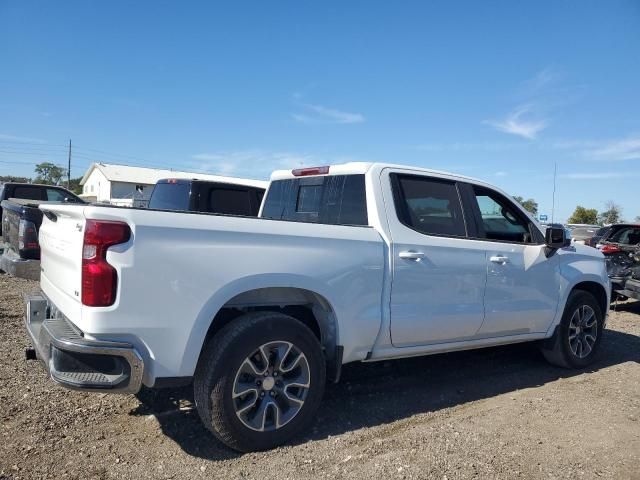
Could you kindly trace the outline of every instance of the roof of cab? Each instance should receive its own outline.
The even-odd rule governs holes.
[[[444,176],[453,179],[463,180],[484,185],[491,185],[488,183],[478,179],[462,175],[444,171],[424,168],[415,166],[375,162],[351,162],[342,164],[330,165],[329,173],[323,175],[343,175],[364,174],[374,167],[380,169],[388,168],[401,169],[413,172],[432,174],[439,176]],[[271,176],[271,180],[279,180],[297,178],[293,173],[293,170],[275,170]],[[308,167],[301,167],[303,169]]]

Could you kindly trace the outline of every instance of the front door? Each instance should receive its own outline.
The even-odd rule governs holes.
[[[560,282],[558,255],[548,255],[541,234],[523,212],[507,198],[498,192],[485,187],[473,185],[462,185],[462,189],[468,189],[469,209],[475,212],[478,242],[486,252],[487,283],[485,297],[485,320],[478,334],[479,337],[492,337],[532,333],[546,332],[554,318],[558,307]]]
[[[382,182],[389,182],[391,189],[385,188],[385,202],[392,240],[392,282],[390,303],[391,335],[393,346],[404,347],[465,340],[474,336],[483,323],[484,311],[483,301],[486,279],[486,256],[482,242],[469,241],[457,182],[434,177],[384,170]]]

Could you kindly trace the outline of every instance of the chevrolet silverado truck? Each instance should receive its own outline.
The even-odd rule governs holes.
[[[583,368],[594,360],[601,344],[610,300],[610,286],[602,254],[594,248],[568,244],[563,228],[549,227],[544,235],[535,221],[510,196],[482,181],[432,170],[384,164],[355,163],[274,172],[258,218],[211,214],[185,213],[100,206],[44,205],[40,241],[42,253],[41,293],[26,297],[26,327],[35,348],[27,352],[43,361],[53,381],[70,388],[101,392],[135,393],[143,386],[152,388],[192,384],[198,413],[208,429],[226,445],[241,452],[268,449],[285,442],[313,422],[327,380],[337,381],[344,363],[376,361],[525,342],[537,342],[547,360],[560,367]]]

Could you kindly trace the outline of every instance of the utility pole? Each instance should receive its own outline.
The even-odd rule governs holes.
[[[555,201],[556,188],[557,168],[557,162],[554,162],[554,172],[553,185],[552,206],[552,218],[551,223],[554,223],[554,219]]]
[[[68,159],[67,179],[67,189],[70,190],[71,170],[71,139],[69,139]]]

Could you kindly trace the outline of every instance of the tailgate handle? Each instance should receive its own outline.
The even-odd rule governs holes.
[[[54,213],[50,211],[44,210],[43,212],[46,217],[51,221],[53,222],[57,222],[57,217]]]

